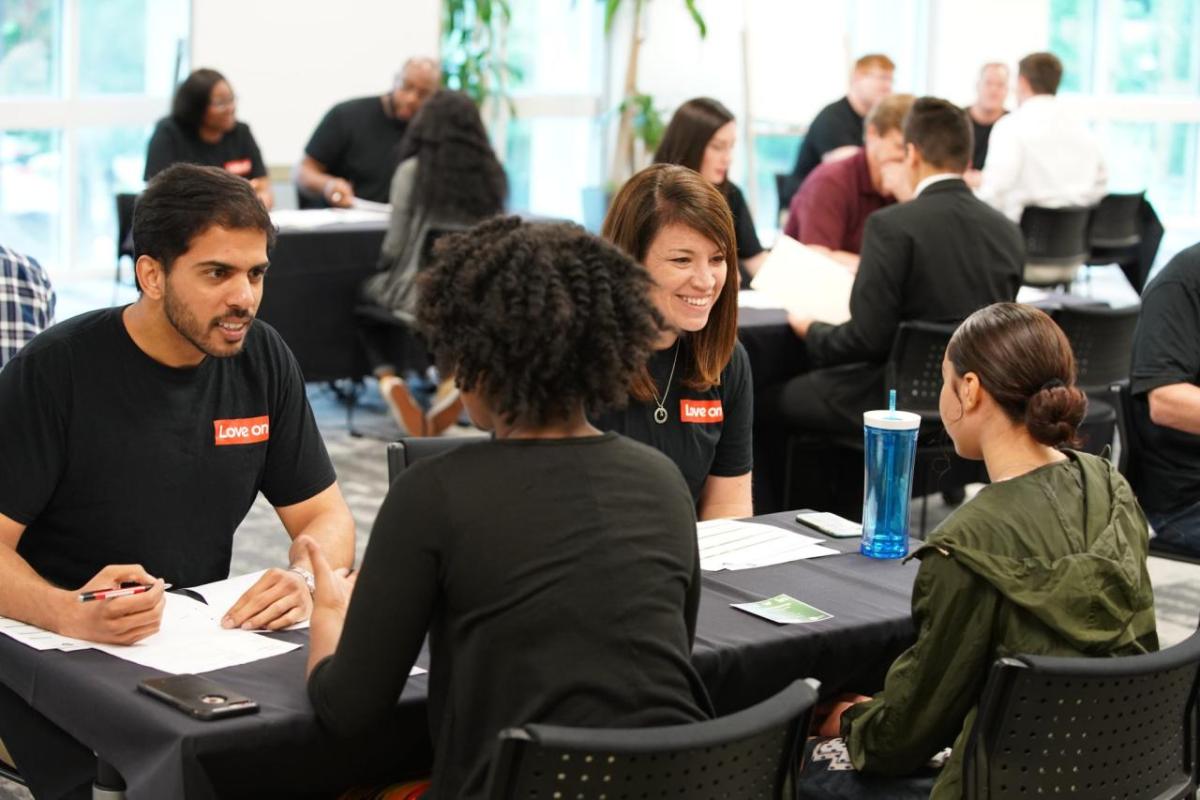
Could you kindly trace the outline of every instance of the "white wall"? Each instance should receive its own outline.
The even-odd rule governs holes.
[[[440,0],[198,0],[193,0],[191,66],[216,68],[228,77],[238,98],[238,117],[251,126],[268,165],[295,165],[321,116],[336,102],[356,96],[385,93],[403,60],[415,55],[438,55]]]

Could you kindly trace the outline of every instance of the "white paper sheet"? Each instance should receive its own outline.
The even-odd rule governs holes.
[[[181,595],[167,593],[161,628],[158,632],[133,645],[92,644],[94,648],[122,659],[173,674],[207,672],[278,655],[296,649],[299,645],[266,637],[247,631],[222,629],[219,622],[222,612],[215,612],[203,603]]]
[[[697,524],[701,570],[709,571],[749,569],[834,554],[839,552],[821,545],[818,538],[788,531],[772,525],[731,520],[711,520]]]
[[[378,214],[385,214],[390,215],[392,208],[391,204],[368,200],[358,197],[354,197],[351,202],[351,207],[355,209],[374,212]]]
[[[219,622],[221,618],[247,590],[252,587],[265,573],[266,569],[255,572],[226,579],[195,587],[191,587],[190,591],[200,594],[205,600]],[[305,629],[309,627],[309,621],[305,620],[288,627],[283,630],[294,630]]]
[[[798,317],[839,324],[850,319],[849,300],[854,277],[845,266],[781,233],[767,258],[751,282],[751,288],[763,294]]]
[[[0,633],[9,637],[23,644],[39,651],[50,650],[72,651],[92,647],[90,643],[42,629],[38,627],[0,616]]]
[[[762,292],[751,289],[744,289],[739,292],[738,304],[739,308],[766,309],[770,310],[783,309],[783,304],[773,296]]]
[[[304,230],[350,223],[375,222],[386,222],[391,211],[370,210],[355,208],[350,209],[326,208],[324,209],[282,209],[271,212],[272,222],[280,229]]]

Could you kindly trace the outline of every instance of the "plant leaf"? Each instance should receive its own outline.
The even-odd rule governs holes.
[[[607,36],[611,31],[615,16],[621,4],[621,0],[606,0],[605,18],[604,29]]]
[[[705,21],[698,9],[696,4],[697,0],[684,0],[686,7],[697,26],[702,39],[706,38],[707,32],[707,26]]]

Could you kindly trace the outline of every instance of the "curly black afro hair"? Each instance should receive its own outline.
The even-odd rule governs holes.
[[[652,281],[644,268],[618,249],[570,223],[523,222],[519,217],[497,217],[463,233],[439,239],[432,264],[421,274],[418,323],[443,374],[453,375],[461,388],[478,393],[506,422],[540,425],[566,419],[582,404],[589,413],[626,404],[630,382],[647,361],[663,322],[648,296]]]

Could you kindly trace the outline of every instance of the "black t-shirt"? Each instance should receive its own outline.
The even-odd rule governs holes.
[[[403,137],[407,124],[404,120],[394,119],[386,114],[379,95],[343,101],[328,111],[314,132],[305,149],[306,154],[322,164],[330,175],[343,178],[353,184],[355,196],[366,200],[388,203],[390,183],[399,163],[399,144]]]
[[[592,727],[640,727],[690,723],[712,715],[706,692],[689,658],[701,591],[694,512],[688,492],[673,465],[658,452],[610,433],[586,438],[505,440],[469,444],[410,468],[392,486],[375,522],[336,653],[318,664],[307,684],[319,720],[340,735],[351,735],[392,711],[428,629],[431,654],[428,713],[435,756],[431,798],[484,799],[488,767],[500,729],[531,723]]]
[[[793,183],[798,187],[812,170],[818,166],[826,153],[843,146],[862,146],[864,134],[864,118],[855,111],[848,99],[844,97],[822,109],[814,119],[804,137],[793,171]]]
[[[654,401],[643,403],[632,400],[625,410],[599,415],[593,423],[602,430],[614,430],[663,452],[677,465],[684,476],[694,501],[698,501],[707,476],[730,477],[743,475],[751,471],[753,464],[752,444],[753,392],[749,359],[741,343],[737,342],[729,362],[721,374],[721,383],[703,392],[685,388],[680,379],[691,356],[688,337],[680,338],[679,360],[664,403],[669,419],[663,424],[656,423],[653,416],[658,407]],[[649,362],[649,371],[660,395],[669,378],[676,349],[671,347],[653,354]]]
[[[180,127],[172,117],[166,117],[159,121],[148,145],[144,179],[148,180],[161,171],[176,163],[184,163],[221,167],[232,173],[248,179],[263,177],[268,173],[258,146],[248,126],[240,122],[217,143],[209,143]]]
[[[995,123],[985,125],[978,122],[970,113],[969,106],[963,110],[970,119],[973,131],[973,151],[971,167],[978,170],[982,169],[985,163],[990,135]]]
[[[87,313],[56,325],[34,339],[0,374],[0,513],[27,526],[17,550],[43,578],[65,587],[78,587],[107,564],[136,563],[177,586],[192,586],[228,576],[233,535],[260,490],[275,507],[300,503],[332,485],[335,475],[307,401],[298,365],[276,332],[262,321],[251,325],[242,353],[230,358],[207,358],[194,368],[172,368],[155,361],[138,348],[124,327],[121,307]]]
[[[1146,511],[1166,513],[1200,501],[1200,436],[1157,425],[1150,418],[1148,394],[1155,388],[1180,383],[1200,384],[1200,245],[1195,245],[1176,255],[1145,290],[1133,345],[1131,384],[1133,429],[1131,449],[1130,481]]]
[[[727,182],[723,189],[733,217],[739,266],[743,286],[748,286],[750,277],[742,262],[759,254],[764,250],[758,238],[752,214],[740,188],[731,182]]]

